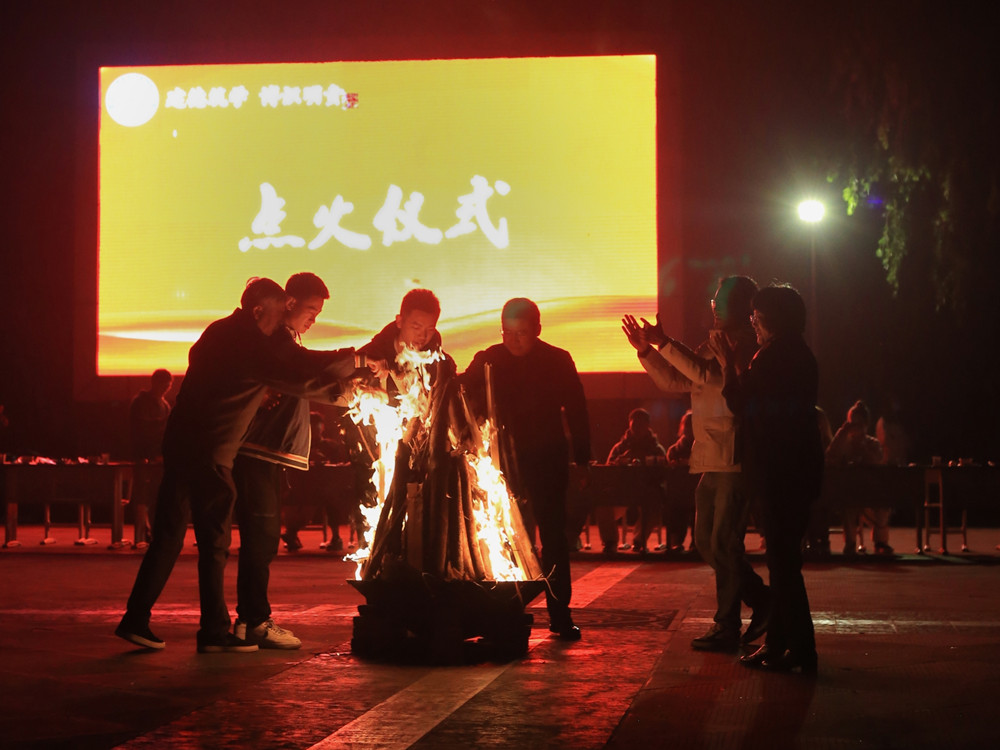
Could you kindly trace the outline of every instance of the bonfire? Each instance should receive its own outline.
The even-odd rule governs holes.
[[[374,446],[368,446],[373,459],[371,480],[377,499],[373,507],[360,506],[366,523],[365,544],[353,557],[358,563],[356,580],[376,580],[391,574],[392,567],[402,562],[422,572],[434,574],[446,580],[521,581],[538,579],[541,573],[515,499],[502,473],[495,421],[487,417],[481,424],[472,414],[466,398],[453,377],[446,375],[434,379],[435,365],[443,359],[440,353],[404,349],[397,361],[402,373],[394,376],[400,394],[391,402],[385,390],[361,385],[355,388],[348,413],[365,434],[375,434]]]
[[[352,556],[359,563],[352,584],[367,598],[354,621],[352,650],[361,656],[454,662],[460,660],[470,639],[490,647],[491,657],[508,659],[526,653],[533,617],[523,609],[546,585],[518,507],[503,474],[495,416],[477,419],[443,355],[404,349],[397,361],[403,372],[393,376],[400,393],[391,399],[384,390],[361,386],[355,389],[348,412],[360,430],[373,464],[371,478],[377,501],[370,507],[363,504],[361,510],[366,522],[365,545]]]

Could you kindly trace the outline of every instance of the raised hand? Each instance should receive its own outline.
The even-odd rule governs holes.
[[[622,329],[628,339],[629,342],[637,351],[642,352],[649,348],[650,342],[645,331],[644,327],[640,326],[635,317],[631,315],[625,315],[622,319]]]
[[[664,334],[660,318],[660,313],[657,311],[655,324],[650,322],[643,318],[640,319],[649,342],[657,346],[661,346],[667,343],[668,337]]]

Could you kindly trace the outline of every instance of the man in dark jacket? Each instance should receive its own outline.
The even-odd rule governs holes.
[[[718,332],[711,334],[711,347],[723,367],[725,383],[723,394],[731,411],[740,419],[739,444],[746,484],[763,526],[772,602],[772,610],[764,645],[740,660],[745,666],[772,671],[793,671],[816,674],[817,662],[815,636],[802,570],[802,541],[809,522],[812,506],[821,493],[824,457],[815,409],[818,389],[818,363],[803,338],[807,310],[797,290],[787,285],[772,285],[757,292],[753,299],[752,322],[760,348],[746,369],[738,373],[732,345]]]
[[[149,389],[140,391],[131,401],[129,409],[129,421],[132,459],[137,462],[158,460],[161,456],[162,444],[165,427],[171,408],[165,397],[172,385],[172,376],[168,370],[158,369],[153,372]]]
[[[152,375],[149,389],[140,391],[131,401],[129,409],[129,430],[131,446],[131,457],[134,462],[131,502],[136,516],[136,548],[148,547],[147,539],[152,535],[149,523],[149,512],[155,509],[155,494],[162,476],[162,445],[165,428],[171,408],[165,397],[172,385],[172,375],[165,369],[156,369]]]
[[[567,526],[566,496],[569,480],[570,451],[563,429],[563,412],[570,428],[573,445],[572,457],[577,466],[585,470],[590,460],[589,422],[583,388],[570,354],[539,339],[541,329],[539,308],[530,299],[516,298],[506,302],[501,315],[503,342],[477,353],[461,379],[475,405],[482,414],[485,405],[486,365],[490,366],[499,429],[507,433],[513,445],[513,463],[517,473],[508,470],[508,480],[515,495],[527,500],[538,526],[542,547],[542,569],[548,576],[547,604],[551,631],[567,641],[580,639],[580,631],[573,621],[570,608],[571,588]]]
[[[210,324],[189,352],[189,366],[164,432],[164,474],[157,501],[153,541],[145,554],[116,635],[146,648],[161,649],[166,645],[148,628],[151,609],[165,585],[183,545],[189,514],[192,520],[197,541],[201,613],[198,652],[255,651],[258,646],[229,633],[230,619],[224,596],[224,573],[231,537],[231,516],[236,493],[231,474],[236,455],[268,386],[298,396],[317,395],[336,387],[337,372],[323,372],[323,365],[303,351],[280,347],[272,337],[286,313],[286,292],[271,279],[253,279],[241,297],[241,307],[227,317]]]
[[[248,640],[262,648],[297,649],[302,642],[290,631],[274,624],[268,599],[269,567],[277,552],[280,536],[280,498],[285,469],[308,470],[311,434],[309,399],[271,390],[258,410],[235,460],[233,477],[237,492],[235,512],[240,534],[237,586],[237,618],[233,632],[238,638]],[[311,328],[330,295],[326,284],[315,274],[305,272],[292,275],[285,284],[288,306],[283,323],[272,336],[277,347],[293,356],[307,356],[346,379],[354,373],[356,358],[353,348],[324,352],[298,352],[300,336]]]

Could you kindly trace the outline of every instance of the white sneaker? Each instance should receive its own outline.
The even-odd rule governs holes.
[[[301,640],[290,631],[277,626],[271,618],[250,630],[246,623],[240,620],[236,621],[233,632],[236,637],[255,643],[261,648],[293,650],[301,647]]]

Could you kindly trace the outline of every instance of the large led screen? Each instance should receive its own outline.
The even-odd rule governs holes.
[[[619,329],[620,314],[655,315],[657,290],[656,88],[654,55],[588,57],[168,66],[101,69],[99,268],[97,374],[140,375],[162,366],[183,373],[189,347],[209,322],[232,312],[249,277],[268,276],[282,284],[293,272],[312,271],[324,278],[332,294],[318,323],[303,340],[312,349],[360,345],[395,317],[404,292],[417,286],[433,289],[443,304],[439,329],[446,348],[463,368],[478,349],[499,342],[499,309],[512,296],[532,297],[542,309],[543,338],[570,351],[582,372],[633,372],[637,361]]]

